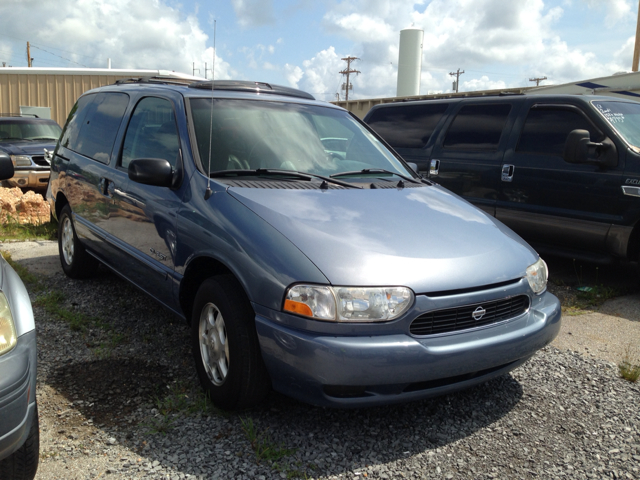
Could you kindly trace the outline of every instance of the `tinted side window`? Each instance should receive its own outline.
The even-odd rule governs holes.
[[[80,97],[70,112],[68,118],[61,136],[60,142],[62,146],[71,150],[77,151],[77,139],[82,125],[87,113],[87,108],[95,99],[95,94],[91,94]]]
[[[396,148],[422,148],[427,144],[436,126],[449,104],[445,103],[428,105],[404,105],[391,108],[382,108],[374,112],[367,122],[370,126],[392,146]]]
[[[555,155],[562,156],[567,136],[572,130],[579,129],[589,130],[591,136],[591,140],[597,142],[603,139],[602,133],[596,129],[586,117],[579,112],[571,109],[551,108],[537,108],[533,107],[528,114],[517,146],[516,151]]]
[[[444,147],[455,149],[496,150],[512,105],[504,103],[503,104],[469,105],[462,107],[450,126],[444,141]]]
[[[155,97],[145,97],[136,106],[127,130],[122,151],[121,166],[127,169],[131,160],[138,158],[153,158],[166,159],[175,169],[179,153],[179,138],[172,105],[168,100]]]
[[[78,122],[80,129],[74,146],[68,148],[102,163],[108,163],[117,133],[123,116],[129,101],[128,95],[119,93],[101,93],[94,95],[91,102],[86,104],[80,113],[85,115],[78,115]]]

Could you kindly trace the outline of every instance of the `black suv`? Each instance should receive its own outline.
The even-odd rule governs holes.
[[[366,114],[365,121],[409,162],[415,162],[426,176],[468,200],[509,226],[540,252],[605,263],[617,259],[637,261],[640,251],[640,103],[630,100],[601,96],[555,95],[506,95],[488,97],[458,98],[377,105]]]
[[[24,117],[0,114],[0,156],[9,157],[13,163],[15,172],[12,178],[0,182],[1,186],[28,188],[46,188],[49,180],[50,170],[50,158],[46,155],[46,151],[52,152],[61,133],[61,128],[54,120],[31,117]]]

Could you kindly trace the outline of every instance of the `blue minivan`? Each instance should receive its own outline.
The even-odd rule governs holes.
[[[156,77],[127,80],[86,92],[73,107],[54,153],[47,197],[59,222],[59,248],[62,267],[71,278],[89,277],[101,263],[137,286],[190,324],[194,361],[202,386],[218,406],[228,409],[244,408],[260,402],[271,389],[319,406],[355,407],[417,400],[475,385],[516,368],[554,339],[560,329],[560,302],[546,290],[547,266],[534,250],[504,225],[445,189],[425,179],[389,149],[371,129],[344,110],[298,90],[255,82],[182,80]]]

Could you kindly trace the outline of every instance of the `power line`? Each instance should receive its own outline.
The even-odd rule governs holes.
[[[56,54],[55,54],[44,49],[31,44],[31,47],[45,52],[49,54],[60,58],[69,62],[74,63],[83,67],[88,68],[87,66],[74,61]]]

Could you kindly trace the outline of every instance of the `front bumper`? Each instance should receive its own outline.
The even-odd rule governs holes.
[[[36,349],[36,334],[34,329],[18,338],[18,342],[15,348],[0,358],[0,460],[6,458],[22,446],[28,437],[32,423],[36,414],[36,364],[37,360]]]
[[[50,170],[20,170],[16,169],[13,177],[6,181],[13,187],[28,188],[46,188],[50,177]]]
[[[440,395],[472,386],[503,374],[522,364],[538,350],[551,342],[557,336],[560,326],[561,314],[560,301],[548,292],[533,299],[530,309],[519,317],[487,327],[433,336],[417,337],[404,332],[381,335],[337,336],[298,330],[268,318],[257,308],[256,325],[263,356],[275,390],[305,402],[322,406],[357,407],[397,403]]]

